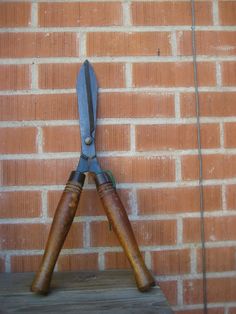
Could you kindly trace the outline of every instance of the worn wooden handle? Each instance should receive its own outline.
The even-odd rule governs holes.
[[[31,291],[41,294],[46,294],[48,293],[53,272],[58,256],[68,233],[74,218],[80,197],[85,177],[85,175],[78,172],[72,171],[64,190],[56,210],[53,220],[42,261],[39,269],[35,277],[31,287]]]
[[[96,184],[99,195],[104,207],[108,219],[111,224],[112,228],[117,236],[133,269],[137,286],[140,291],[146,291],[155,285],[155,281],[153,277],[147,268],[145,264],[137,243],[129,220],[127,214],[115,189],[109,176],[104,172],[95,177]]]

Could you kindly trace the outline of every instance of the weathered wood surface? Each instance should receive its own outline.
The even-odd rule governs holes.
[[[30,292],[30,287],[34,274],[30,273],[0,274],[0,314],[20,313],[23,314],[40,314],[44,313],[55,314],[65,313],[74,314],[94,313],[99,314],[109,313],[116,314],[130,313],[139,314],[151,313],[154,314],[169,314],[173,313],[168,304],[162,292],[158,286],[155,287],[148,292],[142,293],[137,290],[131,271],[121,271],[88,272],[78,272],[54,273],[52,282],[51,291],[48,296],[42,296],[36,295]]]

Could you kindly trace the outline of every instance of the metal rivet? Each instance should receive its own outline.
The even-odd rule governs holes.
[[[90,145],[92,142],[92,137],[86,137],[84,141],[86,145]]]

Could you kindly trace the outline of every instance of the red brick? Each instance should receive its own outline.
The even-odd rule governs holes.
[[[132,20],[134,25],[191,25],[192,20],[191,17],[191,4],[187,2],[182,1],[178,2],[169,1],[165,2],[147,2],[144,1],[140,2],[132,2]],[[195,6],[196,10],[196,25],[212,25],[212,5],[210,1],[204,1],[202,2],[196,2]]]
[[[161,157],[125,157],[101,158],[101,164],[104,169],[109,169],[112,171],[117,182],[157,182],[175,181],[175,167],[174,160],[164,156]]]
[[[170,150],[177,150],[192,149],[197,148],[197,129],[196,125],[190,124],[185,124],[177,125],[172,124],[168,125],[169,124],[159,125],[140,125],[136,126],[136,151]],[[201,124],[202,146],[204,148],[216,148],[220,146],[220,139],[219,124]]]
[[[0,65],[1,80],[0,83],[0,90],[17,90],[26,89],[30,88],[30,83],[31,81],[29,67],[28,65]]]
[[[104,254],[105,256],[105,269],[127,269],[131,268],[130,264],[126,256],[123,252],[108,252]]]
[[[122,21],[122,10],[120,2],[97,2],[89,3],[83,2],[81,3],[39,3],[39,25],[42,27],[54,27],[83,26],[106,26],[121,25]]]
[[[81,195],[77,211],[77,216],[96,216],[105,215],[104,210],[102,204],[98,195],[97,190],[93,189],[89,189],[89,190],[84,189]],[[62,194],[62,191],[48,191],[48,213],[51,218],[54,214],[59,201]],[[130,213],[132,212],[132,191],[130,190],[124,189],[126,190],[117,190],[118,195],[120,196],[121,200],[124,205],[127,212]]]
[[[172,245],[176,244],[176,231],[177,233],[176,226],[176,221],[174,220],[157,220],[159,221],[152,220],[148,221],[142,220],[143,221],[138,221],[132,222],[132,224],[134,231],[137,240],[140,245]]]
[[[204,92],[199,94],[200,116],[213,117],[219,117],[236,116],[236,108],[235,104],[236,100],[236,92]],[[195,101],[195,95],[192,93],[181,93],[180,95],[181,117],[192,117],[196,116]]]
[[[224,126],[224,144],[225,148],[235,148],[236,146],[236,123],[225,123]]]
[[[208,302],[234,302],[236,298],[236,278],[209,278],[207,281],[207,294]],[[187,304],[191,304],[202,303],[202,280],[185,280],[184,283],[184,302]]]
[[[2,224],[0,227],[0,239],[1,237],[0,248],[3,249],[13,250],[26,249],[44,249],[46,244],[50,227],[50,225],[38,224]],[[83,246],[83,223],[73,223],[64,244],[63,248],[77,248]]]
[[[199,197],[199,187],[178,187],[180,188],[142,189],[137,189],[137,196],[139,213],[144,215],[157,214],[174,214],[184,212],[197,212],[200,210]],[[221,186],[204,186],[204,202],[205,210],[209,211],[214,210],[219,210],[222,208],[221,195]]]
[[[31,5],[30,3],[22,2],[23,3],[9,2],[5,1],[5,2],[0,3],[0,27],[26,27],[29,25],[31,16]]]
[[[103,207],[96,190],[95,189],[91,190],[87,190],[83,189],[76,214],[76,216],[80,217],[81,216],[91,216],[104,215]],[[57,206],[62,195],[62,191],[48,191],[48,214],[51,218],[54,214]]]
[[[98,117],[107,118],[144,118],[153,117],[151,118],[160,117],[175,117],[174,98],[173,94],[163,93],[132,93],[116,92],[114,93],[99,93],[98,113]]]
[[[77,75],[79,71],[80,64],[67,63],[63,64],[54,63],[52,64],[39,64],[39,87],[45,89],[75,88]],[[108,88],[113,88],[124,87],[125,85],[124,64],[120,63],[95,63],[93,65],[98,81],[99,87]]]
[[[0,153],[3,154],[12,154],[31,153],[35,153],[37,149],[36,144],[36,138],[37,132],[36,128],[28,127],[12,128],[8,127],[10,128],[1,128],[0,131],[0,143],[1,141],[0,149]],[[26,140],[27,137],[27,142]]]
[[[196,31],[196,51],[197,55],[213,55],[220,56],[235,55],[236,51],[236,32],[222,31]],[[192,35],[190,31],[178,31],[177,34],[177,55],[192,55]]]
[[[141,245],[171,245],[176,244],[176,222],[175,220],[143,221],[132,221],[132,225],[137,241]],[[108,222],[103,221],[91,222],[91,246],[100,247],[115,246],[119,246],[119,243],[113,231],[109,231],[109,226]]]
[[[59,184],[65,184],[68,178],[70,173],[76,166],[77,160],[71,159],[46,160],[40,159],[41,160],[34,159],[32,160],[5,160],[1,161],[2,173],[2,185],[36,185]]]
[[[1,191],[0,194],[0,218],[26,218],[39,217],[41,213],[41,193],[38,191],[13,191],[5,192]]]
[[[231,271],[235,271],[236,255],[236,248],[234,247],[219,247],[217,248],[207,248],[206,251],[206,266],[207,272],[220,272]],[[202,253],[200,249],[199,249],[197,253],[198,268],[198,272],[202,272]]]
[[[11,250],[34,249],[43,249],[44,247],[48,231],[48,226],[41,224],[26,224],[20,223],[22,224],[4,224],[0,225],[0,248],[5,251],[6,249]]]
[[[236,314],[236,307],[231,307],[233,308],[229,308],[228,314]]]
[[[0,272],[5,272],[5,259],[2,257],[0,257]]]
[[[43,148],[45,152],[55,152],[80,151],[81,146],[80,133],[79,126],[58,126],[54,127],[43,127]],[[98,151],[124,151],[130,149],[130,133],[128,125],[105,125],[97,127],[96,136],[96,146]]]
[[[78,119],[78,114],[76,93],[73,94],[59,94],[37,95],[8,95],[0,96],[0,120],[2,121],[43,120],[71,120]]]
[[[39,268],[42,257],[41,255],[22,255],[18,256],[11,256],[10,260],[11,262],[11,272],[34,272],[38,270]]]
[[[177,304],[177,282],[175,281],[164,281],[162,282],[158,282],[158,284],[163,292],[169,303],[173,306]]]
[[[97,270],[98,268],[98,254],[96,253],[86,253],[84,254],[63,255],[59,255],[58,264],[58,270],[61,271],[72,271]]]
[[[205,239],[207,242],[224,241],[236,240],[236,228],[235,230],[236,216],[229,217],[231,216],[227,216],[225,217],[211,217],[205,218],[204,222],[205,228]],[[191,243],[196,242],[200,242],[200,235],[201,231],[200,224],[201,222],[199,218],[185,218],[183,224],[183,236],[184,242]]]
[[[79,248],[83,247],[83,232],[84,226],[83,228],[83,223],[80,222],[78,223],[73,222],[67,237],[64,244],[63,248],[67,249],[74,248]]]
[[[77,35],[74,33],[64,32],[66,33],[52,33],[0,33],[0,58],[15,58],[38,57],[74,57],[78,55],[77,51],[78,51]]]
[[[113,231],[109,229],[109,225],[108,221],[95,221],[90,223],[90,246],[95,247],[104,247],[119,246],[119,243]]]
[[[163,56],[167,55],[171,55],[170,39],[169,41],[170,34],[167,32],[142,32],[126,33],[114,32],[116,33],[108,32],[96,32],[94,33],[88,33],[87,42],[87,48],[88,56],[155,56],[159,55]]]
[[[230,62],[222,62],[221,66],[222,68],[222,85],[225,86],[235,86],[236,84],[236,62],[230,61],[232,62],[228,61]]]
[[[236,185],[227,185],[226,188],[226,195],[227,209],[232,210],[236,209]]]
[[[78,160],[69,158],[67,159],[52,159],[46,160],[42,159],[26,160],[2,160],[0,164],[2,168],[2,176],[1,180],[3,185],[37,185],[60,184],[65,184],[71,171],[76,167]],[[99,158],[104,169],[110,169],[113,173],[117,182],[155,182],[158,180],[159,182],[172,181],[175,179],[175,167],[174,160],[166,157],[119,157],[110,157],[108,158]]]
[[[48,152],[61,152],[76,151],[80,151],[80,144],[81,146],[80,135],[79,126],[56,126],[52,127],[44,127],[43,130],[43,151]]]
[[[147,63],[133,63],[133,85],[136,87],[149,86],[172,87],[189,87],[194,85],[193,76],[193,67],[192,63],[188,62],[180,62],[176,63],[172,62],[166,62],[158,63],[149,62]],[[215,67],[214,63],[206,62],[202,62],[198,64],[199,84],[202,86],[214,86],[216,82],[215,75]]]
[[[78,115],[77,98],[76,93],[69,93],[65,94],[28,95],[0,95],[0,121],[35,120],[73,120],[78,119]],[[110,93],[99,93],[98,108],[98,118],[131,118],[135,117],[139,118],[154,117],[174,117],[175,113],[174,108],[174,97],[172,94],[164,93],[127,93],[114,92]]]
[[[236,25],[236,5],[235,1],[219,1],[219,16],[220,24],[223,25]]]
[[[231,178],[236,176],[236,156],[234,155],[213,154],[211,155],[203,155],[203,179],[222,179]],[[182,178],[185,180],[191,180],[199,178],[198,167],[198,158],[195,154],[191,156],[182,156]]]
[[[190,272],[190,254],[189,250],[185,249],[183,250],[173,250],[154,252],[151,253],[152,263],[152,270],[158,275],[168,275],[185,274]]]

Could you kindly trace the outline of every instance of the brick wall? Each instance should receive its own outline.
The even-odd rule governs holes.
[[[0,1],[0,151],[1,155],[0,268],[3,272],[36,271],[43,250],[53,214],[62,190],[70,172],[75,166],[79,157],[80,143],[75,88],[76,74],[86,57],[91,61],[95,69],[100,87],[98,115],[97,150],[102,166],[113,171],[121,198],[125,204],[147,264],[154,272],[176,313],[202,313],[200,221],[199,206],[197,140],[194,98],[192,52],[191,47],[191,16],[190,1],[70,1],[38,1]],[[206,251],[208,279],[209,314],[236,314],[236,87],[236,1],[196,1],[197,45],[198,61],[205,203]],[[111,232],[92,183],[87,181],[73,226],[63,249],[56,268],[63,270],[127,268],[128,264],[116,239]]]

